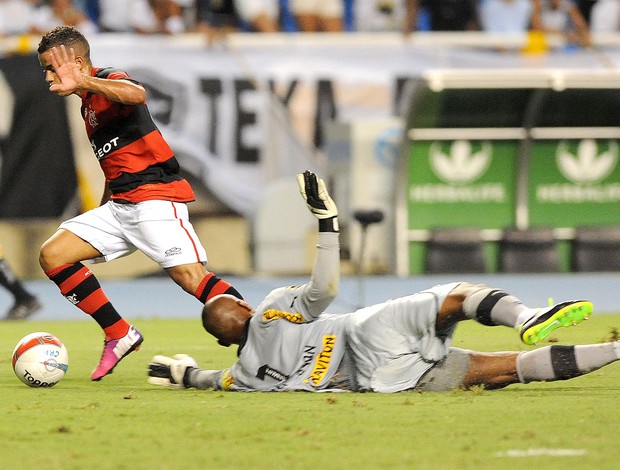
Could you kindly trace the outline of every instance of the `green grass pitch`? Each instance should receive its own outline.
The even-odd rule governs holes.
[[[88,377],[101,355],[102,339],[97,326],[88,320],[65,322],[4,322],[0,328],[0,387],[2,391],[0,430],[0,469],[36,468],[55,469],[313,469],[332,468],[355,469],[426,469],[617,468],[620,457],[620,364],[616,363],[586,376],[563,382],[516,385],[497,391],[472,390],[443,393],[403,393],[391,395],[343,393],[230,393],[167,389],[149,385],[146,380],[147,363],[154,354],[189,353],[205,368],[222,368],[234,362],[236,349],[219,347],[201,328],[199,320],[154,320],[134,321],[146,338],[140,351],[127,357],[112,375],[95,384]],[[48,331],[60,337],[68,347],[71,363],[66,377],[53,389],[30,389],[16,379],[9,363],[13,347],[23,335],[35,331]],[[517,332],[502,327],[488,328],[471,322],[459,325],[454,346],[488,351],[530,349],[519,342]],[[620,314],[595,316],[577,327],[557,330],[549,340],[562,344],[600,342],[619,336],[620,318]]]

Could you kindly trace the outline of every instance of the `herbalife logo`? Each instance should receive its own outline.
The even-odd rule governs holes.
[[[618,157],[618,143],[613,140],[608,141],[606,145],[593,139],[583,139],[571,150],[568,141],[561,141],[558,145],[556,152],[556,161],[559,171],[568,182],[545,184],[536,187],[536,197],[538,201],[548,203],[614,203],[620,201],[620,182],[603,182],[616,168]]]
[[[458,184],[468,183],[477,179],[484,173],[490,164],[492,153],[492,148],[490,143],[486,142],[482,144],[481,150],[473,153],[471,142],[463,140],[457,140],[452,143],[449,154],[443,153],[441,146],[438,142],[434,142],[429,149],[430,163],[434,173],[442,180],[447,183]]]
[[[558,167],[563,176],[574,183],[578,184],[593,183],[599,182],[609,175],[614,168],[618,158],[618,144],[614,141],[609,142],[608,150],[598,153],[598,149],[597,142],[592,139],[584,139],[579,142],[576,155],[573,155],[568,149],[567,141],[563,141],[559,143],[556,155],[556,159]]]
[[[485,203],[489,202],[502,203],[506,201],[506,194],[505,183],[500,181],[479,183],[475,182],[489,169],[493,154],[493,145],[489,142],[483,142],[478,145],[472,145],[471,141],[461,140],[456,140],[448,146],[438,142],[433,142],[429,148],[429,165],[433,172],[442,182],[438,183],[416,184],[410,187],[410,198],[411,202],[432,203]]]

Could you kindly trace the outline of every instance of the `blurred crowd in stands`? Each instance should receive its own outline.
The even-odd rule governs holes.
[[[224,33],[232,31],[263,32],[279,32],[400,31],[407,36],[417,31],[487,31],[495,33],[519,33],[532,30],[564,34],[569,42],[585,46],[590,45],[590,32],[618,32],[620,20],[620,0],[0,0],[0,36],[27,34],[40,34],[58,25],[73,25],[86,34],[117,32],[131,32],[143,34],[177,34],[185,32],[203,31],[209,33]]]

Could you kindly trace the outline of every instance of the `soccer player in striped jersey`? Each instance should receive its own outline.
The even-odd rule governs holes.
[[[586,374],[620,359],[620,341],[597,344],[572,346],[552,345],[522,352],[485,353],[451,347],[451,339],[458,322],[470,319],[489,326],[501,325],[517,329],[523,343],[532,344],[543,340],[556,328],[579,323],[590,315],[593,304],[584,300],[565,302],[542,309],[529,308],[509,293],[483,285],[458,282],[436,286],[418,293],[364,308],[348,314],[323,313],[337,293],[339,282],[339,247],[337,208],[329,196],[323,182],[310,172],[297,176],[301,192],[311,212],[319,219],[318,250],[310,281],[305,285],[274,289],[254,310],[244,301],[228,295],[215,296],[203,307],[203,327],[222,343],[239,344],[238,359],[231,367],[220,370],[203,370],[187,355],[155,356],[149,366],[149,382],[158,385],[232,391],[328,391],[341,390],[391,393],[408,390],[439,391],[477,386],[496,388],[519,382],[563,380]]]
[[[225,294],[241,297],[231,285],[206,269],[207,255],[189,220],[187,203],[194,200],[194,193],[189,183],[179,175],[179,165],[172,151],[153,121],[146,104],[146,89],[122,70],[95,67],[91,62],[89,42],[77,29],[69,26],[60,26],[45,34],[38,47],[38,56],[51,92],[61,96],[78,95],[82,101],[82,112],[88,137],[106,178],[104,194],[100,206],[62,223],[56,233],[43,244],[40,253],[40,265],[48,277],[56,283],[65,297],[97,322],[104,332],[104,348],[100,362],[90,377],[96,381],[111,373],[121,359],[139,347],[143,340],[142,334],[125,320],[112,305],[94,275],[82,262],[88,260],[109,261],[140,250],[160,265],[181,288],[204,303],[214,295]]]

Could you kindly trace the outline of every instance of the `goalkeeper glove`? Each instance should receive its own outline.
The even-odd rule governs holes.
[[[177,354],[171,357],[167,357],[162,355],[157,355],[153,357],[149,365],[148,380],[149,384],[167,386],[178,388],[188,388],[191,386],[188,381],[189,375],[193,369],[199,368],[196,362],[192,357],[185,354]]]
[[[338,225],[337,220],[338,210],[336,205],[330,196],[326,188],[325,182],[317,177],[313,172],[307,170],[302,174],[297,174],[297,181],[301,194],[304,199],[309,210],[319,221],[319,227],[321,231],[338,231]],[[330,219],[329,223],[322,222]]]

